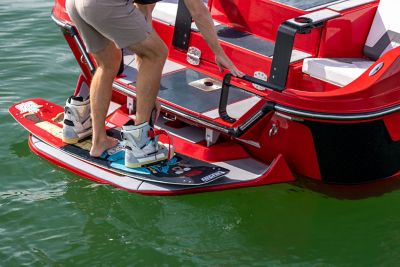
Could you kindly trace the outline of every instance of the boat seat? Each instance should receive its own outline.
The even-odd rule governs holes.
[[[274,50],[274,42],[268,41],[250,33],[242,32],[222,24],[214,20],[214,24],[216,28],[217,34],[220,40],[234,46],[247,50],[265,57],[272,58]],[[179,0],[165,0],[157,3],[152,14],[154,20],[174,27],[176,18]],[[299,61],[311,56],[311,54],[301,51],[293,49],[291,58],[291,62]],[[193,31],[198,31],[198,29],[194,22],[191,26]],[[203,0],[204,4],[207,4],[208,0]]]
[[[354,58],[340,58],[336,59],[324,58],[311,58],[309,59],[305,59],[303,65],[303,72],[308,74],[313,77],[324,81],[341,87],[345,86],[350,83],[356,79],[370,67],[374,62],[374,61],[360,59]]]
[[[387,52],[394,48],[400,46],[400,21],[398,18],[398,10],[400,10],[400,2],[391,0],[381,0],[376,13],[367,39],[364,48],[364,55],[369,59],[357,58],[359,59],[343,58],[309,58],[304,60],[303,67],[303,72],[315,78],[340,86],[345,86],[347,85],[356,79],[362,74],[382,56]]]
[[[153,19],[158,20],[156,21],[162,22],[169,25],[174,26],[176,18],[179,0],[165,0],[163,1],[157,2],[152,14]],[[197,27],[193,22],[192,25],[192,30],[198,31]],[[204,4],[207,5],[208,1],[209,0],[203,0]],[[217,24],[219,23],[214,22]]]

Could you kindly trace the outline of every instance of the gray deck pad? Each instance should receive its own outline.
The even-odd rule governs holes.
[[[202,113],[218,108],[221,91],[221,89],[210,91],[204,91],[189,85],[189,83],[208,77],[198,72],[189,69],[185,69],[174,73],[163,76],[161,80],[161,86],[159,94],[159,97],[169,102],[195,112]],[[252,94],[235,87],[231,87],[228,102],[229,104],[252,97]]]
[[[218,25],[216,28],[219,39],[223,41],[242,48],[251,51],[260,55],[265,56],[270,58],[273,57],[275,43],[261,38],[254,35],[250,33],[242,32],[230,27],[222,25]],[[293,48],[291,59],[291,63],[311,56],[310,54],[294,49]]]
[[[306,1],[302,0],[271,0],[275,2],[276,2],[295,8],[303,10],[309,10],[324,6],[331,4],[347,1],[345,0],[310,0]]]
[[[260,38],[252,34],[239,31],[233,28],[228,27],[226,26],[220,25],[216,27],[216,28],[219,39],[226,42],[243,48],[268,57],[272,57],[274,49],[274,43]]]

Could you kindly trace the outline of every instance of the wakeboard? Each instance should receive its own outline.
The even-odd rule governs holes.
[[[91,138],[89,137],[73,145],[62,142],[62,124],[64,111],[63,107],[39,98],[25,100],[10,106],[9,111],[16,121],[32,134],[46,143],[76,158],[112,172],[145,181],[160,183],[179,185],[191,185],[196,186],[209,183],[225,176],[230,171],[224,168],[199,160],[178,153],[170,160],[139,168],[127,168],[124,164],[124,152],[123,145],[120,145],[103,154],[102,157],[96,158],[90,156],[89,152],[91,145]],[[120,131],[116,128],[109,128],[107,134],[120,140]]]

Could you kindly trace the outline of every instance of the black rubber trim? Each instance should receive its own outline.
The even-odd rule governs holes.
[[[275,107],[276,111],[296,116],[304,118],[317,119],[335,121],[358,121],[369,120],[378,118],[400,111],[400,105],[392,106],[394,107],[387,108],[374,112],[365,113],[351,114],[347,114],[323,113],[311,111],[303,110],[296,109],[291,107],[287,107],[276,103]]]

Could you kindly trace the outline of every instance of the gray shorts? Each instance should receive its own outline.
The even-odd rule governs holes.
[[[133,4],[133,0],[66,0],[66,9],[72,21],[77,28],[86,46],[88,52],[96,53],[105,48],[111,41],[115,43],[118,48],[124,48],[143,41],[152,30],[146,21],[144,16]]]

